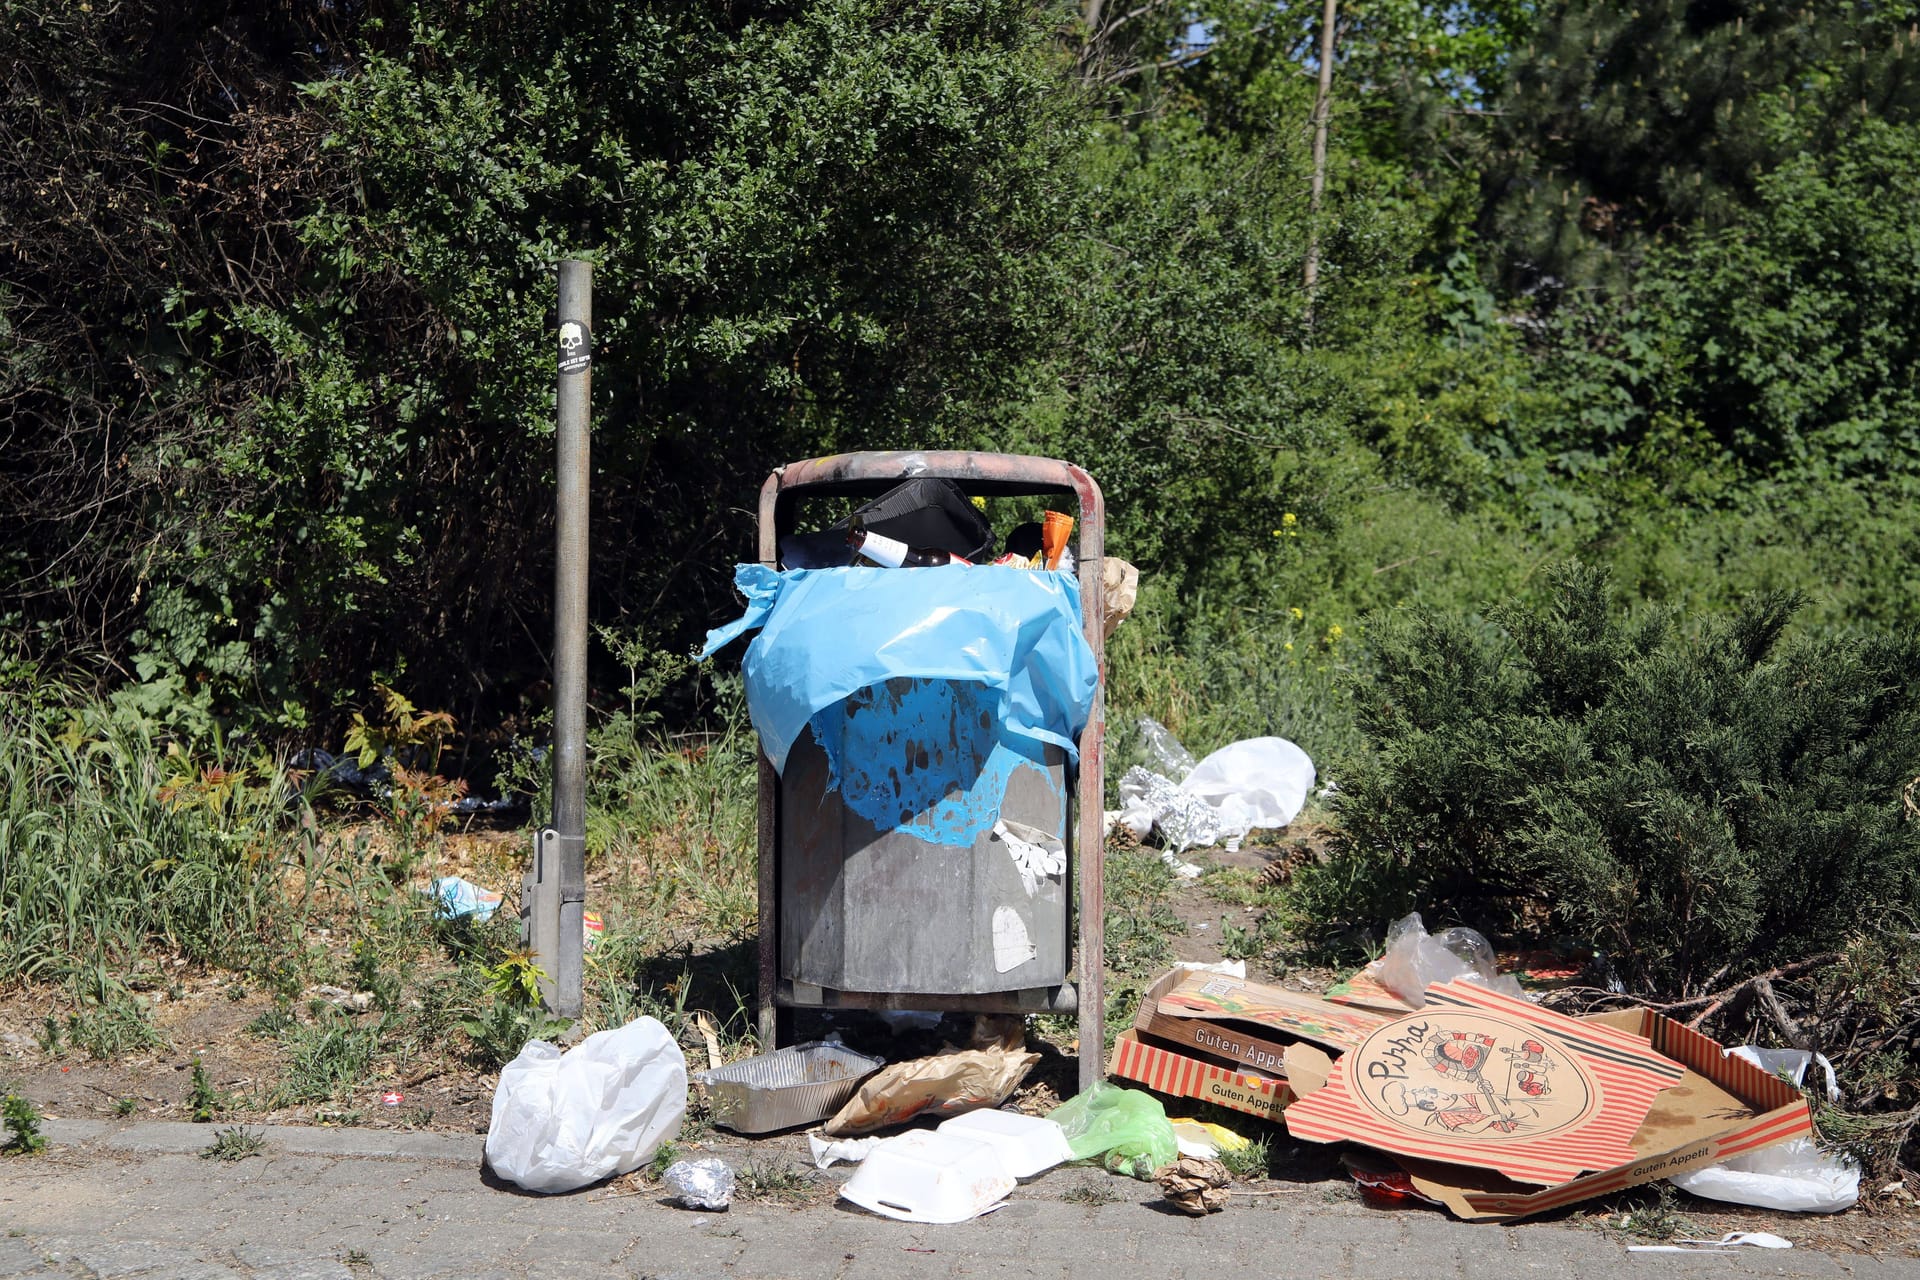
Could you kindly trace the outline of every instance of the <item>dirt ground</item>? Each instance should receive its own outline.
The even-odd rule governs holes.
[[[57,990],[16,989],[0,997],[0,1084],[31,1099],[44,1115],[64,1118],[191,1119],[192,1064],[197,1056],[224,1103],[216,1123],[294,1123],[477,1133],[486,1131],[495,1079],[445,1050],[401,1070],[376,1061],[374,1072],[329,1104],[272,1109],[262,1104],[286,1069],[286,1051],[276,1038],[248,1031],[249,1025],[275,1008],[270,996],[224,975],[192,972],[183,962],[165,987],[144,992],[166,1045],[100,1062],[70,1048],[55,1054],[46,1049],[46,1023],[71,1011]],[[1768,1230],[1807,1248],[1920,1257],[1920,1209],[1909,1186],[1863,1187],[1860,1208],[1835,1216],[1779,1214],[1680,1196],[1675,1208],[1691,1221],[1693,1234],[1716,1235],[1729,1230]],[[1173,894],[1172,908],[1187,928],[1172,941],[1176,960],[1219,961],[1225,926],[1253,927],[1256,911],[1215,897],[1204,881],[1182,881]],[[1221,1111],[1219,1117],[1250,1137],[1268,1141],[1275,1178],[1348,1187],[1332,1150],[1292,1141],[1282,1127]],[[1655,1207],[1654,1189],[1642,1189],[1568,1210],[1560,1216],[1614,1231]],[[1016,1099],[1028,1109],[1043,1110],[1071,1085],[1075,1060],[1043,1044],[1043,1060]],[[791,1147],[793,1134],[758,1143],[700,1126],[697,1111],[690,1142],[741,1157]],[[1302,990],[1321,990],[1342,976],[1331,970],[1293,968],[1276,975],[1255,963],[1249,975]],[[1277,849],[1248,848],[1232,854],[1218,849],[1191,856],[1203,866],[1234,866],[1256,871],[1283,854]],[[895,1059],[931,1051],[956,1028],[946,1026],[893,1046]],[[300,1003],[325,997],[310,990]]]

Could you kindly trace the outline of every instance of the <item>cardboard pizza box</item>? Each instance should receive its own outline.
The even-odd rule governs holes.
[[[1332,1003],[1318,996],[1212,973],[1175,970],[1159,979],[1143,998],[1135,1019],[1137,1031],[1271,1074],[1283,1074],[1282,1056],[1287,1045],[1302,1041],[1317,1044],[1336,1055],[1356,1046],[1388,1019],[1387,1015]]]
[[[1728,1056],[1717,1042],[1647,1009],[1594,1015],[1578,1020],[1596,1029],[1643,1038],[1653,1051],[1673,1065],[1673,1080],[1653,1094],[1626,1141],[1627,1153],[1612,1165],[1548,1183],[1521,1181],[1495,1171],[1488,1161],[1437,1160],[1394,1150],[1377,1142],[1371,1145],[1389,1152],[1411,1178],[1415,1189],[1468,1221],[1510,1221],[1702,1167],[1811,1132],[1811,1114],[1799,1089],[1741,1059]],[[1301,1072],[1291,1084],[1311,1097],[1317,1092]],[[1490,1142],[1506,1141],[1507,1134],[1492,1134]]]
[[[1249,1027],[1160,1013],[1160,1000],[1190,976],[1186,971],[1176,969],[1160,977],[1141,997],[1133,1027],[1139,1040],[1180,1054],[1276,1078],[1284,1078],[1283,1055],[1287,1043],[1282,1039],[1264,1035]]]
[[[1170,1096],[1194,1098],[1270,1120],[1277,1120],[1294,1097],[1286,1081],[1238,1070],[1147,1043],[1134,1030],[1124,1031],[1116,1038],[1108,1073]]]

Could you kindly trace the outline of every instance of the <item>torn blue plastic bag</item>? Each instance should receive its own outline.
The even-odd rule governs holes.
[[[439,915],[454,919],[472,917],[478,922],[488,921],[503,901],[503,895],[456,876],[435,879],[426,891],[437,900]]]
[[[1098,682],[1097,664],[1083,634],[1078,581],[1070,574],[993,566],[903,569],[849,568],[777,571],[755,563],[736,567],[736,585],[749,602],[742,618],[708,633],[703,659],[747,631],[759,628],[742,661],[749,712],[769,760],[782,772],[793,744],[817,714],[867,689],[897,678],[978,684],[998,695],[998,728],[1011,736],[1060,747],[1077,760],[1077,739],[1091,713]],[[846,773],[838,754],[855,746],[822,734],[836,778]],[[902,704],[905,715],[921,715],[928,709]]]

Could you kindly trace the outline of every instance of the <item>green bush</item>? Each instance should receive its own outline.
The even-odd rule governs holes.
[[[1498,935],[1564,933],[1599,947],[1631,990],[1690,993],[1729,971],[1834,948],[1863,921],[1920,908],[1920,826],[1904,817],[1900,790],[1920,769],[1920,637],[1826,633],[1782,638],[1798,598],[1755,596],[1730,615],[1685,628],[1670,610],[1624,615],[1609,608],[1605,573],[1569,564],[1551,571],[1543,602],[1497,607],[1486,620],[1416,608],[1374,622],[1374,659],[1355,708],[1374,749],[1342,782],[1340,840],[1327,864],[1302,871],[1293,906],[1317,922],[1380,921],[1417,906],[1436,924],[1458,920]]]

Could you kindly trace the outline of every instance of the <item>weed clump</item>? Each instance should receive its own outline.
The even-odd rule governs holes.
[[[9,1140],[2,1149],[13,1154],[35,1154],[47,1148],[47,1140],[40,1130],[41,1116],[27,1098],[9,1093],[0,1106],[0,1117],[9,1133]]]
[[[215,1159],[225,1162],[233,1162],[261,1154],[266,1145],[265,1135],[236,1126],[217,1131],[212,1143],[200,1152],[202,1159]]]

